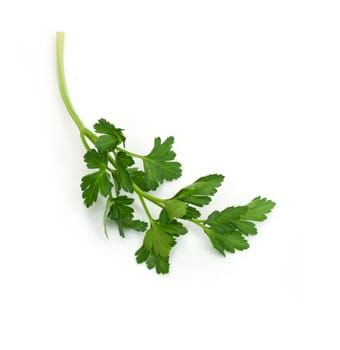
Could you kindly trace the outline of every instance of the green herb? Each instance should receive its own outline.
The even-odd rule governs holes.
[[[229,207],[221,211],[214,211],[206,218],[201,218],[200,207],[207,205],[211,202],[212,197],[223,182],[224,176],[216,174],[201,177],[193,183],[178,191],[173,197],[165,199],[157,197],[149,192],[156,190],[163,182],[174,180],[180,177],[182,173],[181,164],[174,159],[176,155],[172,148],[174,143],[174,137],[169,137],[162,141],[159,137],[155,138],[153,147],[147,155],[141,155],[128,151],[125,147],[125,136],[122,130],[104,119],[100,119],[94,125],[95,134],[85,126],[75,111],[70,100],[65,80],[63,55],[64,47],[64,33],[57,32],[57,66],[59,86],[62,98],[69,113],[79,130],[81,139],[86,150],[84,157],[85,163],[90,172],[81,179],[81,188],[85,206],[89,207],[95,203],[100,195],[106,199],[106,203],[104,211],[104,233],[108,236],[106,225],[110,221],[116,223],[120,235],[124,237],[126,232],[131,229],[141,232],[145,232],[143,243],[136,253],[136,259],[139,264],[145,262],[149,269],[155,268],[157,273],[169,273],[169,258],[171,250],[175,245],[178,237],[188,232],[183,223],[190,222],[195,224],[202,230],[216,250],[223,255],[227,252],[233,253],[237,250],[243,250],[249,247],[246,237],[258,233],[254,222],[264,221],[276,204],[265,198],[257,197],[244,206]],[[135,201],[132,194],[138,198],[147,218],[148,223],[135,218],[133,205]],[[149,203],[160,207],[159,218],[153,218],[148,208]],[[135,158],[142,160],[143,169],[138,169],[135,165]]]

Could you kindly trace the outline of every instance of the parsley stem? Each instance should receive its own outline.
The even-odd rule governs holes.
[[[112,166],[116,167],[116,163],[114,159],[113,158],[113,157],[109,156],[111,155],[108,155],[108,159]]]
[[[203,230],[207,229],[205,228],[207,227],[203,224],[204,220],[193,219],[189,219],[191,220],[187,220],[197,225]]]
[[[83,144],[87,151],[91,149],[90,148],[86,140],[85,134],[82,132],[80,132],[80,137]]]
[[[138,195],[149,200],[151,202],[162,208],[164,208],[164,205],[163,200],[150,194],[146,192],[145,192],[141,189],[134,183],[133,184],[133,188]]]
[[[71,102],[68,91],[65,77],[64,62],[64,32],[57,32],[56,42],[57,60],[57,73],[60,92],[64,103],[70,115],[81,133],[84,131],[85,127],[83,123],[77,114]]]
[[[139,198],[144,210],[147,215],[150,222],[152,224],[154,221],[148,208],[143,197],[140,193],[137,192],[137,194]]]
[[[103,218],[104,232],[107,239],[109,239],[109,236],[107,230],[108,212],[109,212],[112,202],[112,196],[109,196],[106,201],[106,205],[105,206]]]
[[[192,219],[191,221],[195,223],[204,223],[205,221],[206,220],[196,219]]]
[[[134,153],[131,152],[126,150],[119,147],[117,147],[117,150],[121,151],[132,157],[138,158],[140,159],[144,159],[145,157],[141,155]]]
[[[90,130],[88,128],[84,128],[84,132],[83,130],[85,136],[94,144],[95,144],[97,139],[98,139],[98,136]]]

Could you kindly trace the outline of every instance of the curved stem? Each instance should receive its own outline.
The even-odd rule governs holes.
[[[81,133],[84,131],[85,127],[81,120],[77,114],[72,104],[69,96],[65,77],[64,64],[64,32],[57,32],[56,37],[56,41],[57,63],[57,73],[60,92],[64,103],[70,115],[77,126]]]

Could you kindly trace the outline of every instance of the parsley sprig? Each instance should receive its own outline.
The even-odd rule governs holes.
[[[145,263],[149,269],[155,268],[156,272],[164,274],[169,272],[169,258],[171,250],[175,245],[178,237],[189,232],[183,223],[188,222],[196,224],[206,235],[215,249],[224,256],[226,252],[233,253],[237,250],[243,250],[249,247],[247,236],[257,234],[255,222],[263,222],[276,204],[272,201],[258,196],[247,204],[242,206],[228,207],[221,211],[214,211],[206,218],[201,218],[200,208],[209,204],[223,181],[224,175],[213,174],[199,178],[193,183],[183,188],[170,198],[160,198],[149,192],[155,190],[166,181],[171,181],[180,177],[182,173],[181,164],[175,160],[176,155],[172,148],[174,143],[174,137],[169,137],[162,141],[159,137],[155,138],[153,147],[147,155],[141,155],[130,151],[125,148],[125,139],[124,130],[117,127],[103,118],[94,124],[94,132],[87,128],[76,113],[69,96],[65,79],[64,66],[64,33],[57,32],[57,69],[60,92],[65,105],[71,117],[79,130],[81,140],[86,150],[84,161],[90,172],[81,179],[82,196],[86,207],[92,206],[97,200],[99,195],[106,199],[103,222],[105,234],[108,238],[107,223],[111,221],[116,223],[120,235],[124,237],[128,230],[134,230],[145,233],[142,245],[135,254],[138,263]],[[134,206],[135,202],[134,196],[138,198],[142,207],[145,211],[148,222],[135,218]],[[148,207],[150,203],[159,207],[160,211],[158,218],[152,216]],[[144,168],[140,169],[135,165],[135,159],[141,159]]]

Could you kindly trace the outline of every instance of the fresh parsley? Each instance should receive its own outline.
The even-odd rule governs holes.
[[[226,252],[233,253],[237,250],[243,250],[249,247],[247,236],[257,234],[255,222],[264,221],[276,204],[272,201],[261,197],[257,197],[247,204],[242,206],[228,207],[220,211],[214,211],[206,218],[201,218],[200,208],[210,203],[214,194],[223,182],[224,175],[214,174],[201,177],[191,184],[183,188],[172,197],[167,199],[157,197],[149,192],[156,190],[163,182],[174,180],[180,177],[182,173],[181,164],[175,160],[176,155],[173,149],[174,137],[169,137],[162,141],[159,137],[155,138],[153,147],[147,155],[142,155],[128,151],[125,147],[126,138],[123,130],[104,119],[100,119],[94,125],[95,134],[85,126],[75,111],[70,100],[65,79],[64,68],[64,33],[57,32],[57,69],[60,92],[68,112],[79,129],[81,139],[86,150],[84,161],[90,172],[81,179],[81,188],[85,206],[90,207],[97,201],[99,194],[107,200],[104,211],[104,232],[108,236],[106,225],[110,220],[116,224],[120,235],[124,237],[128,230],[133,230],[145,233],[142,245],[135,254],[137,263],[145,263],[149,269],[155,268],[157,273],[164,274],[169,272],[169,259],[172,248],[176,245],[178,237],[188,232],[183,223],[188,222],[196,224],[206,235],[215,249],[224,256]],[[135,217],[134,201],[133,195],[138,198],[148,220],[147,223]],[[160,208],[159,218],[154,218],[150,213],[147,203],[152,203]],[[135,166],[135,159],[140,159],[143,165],[143,170]]]

